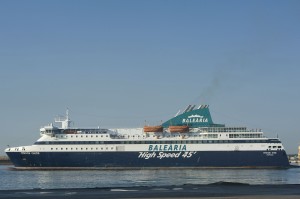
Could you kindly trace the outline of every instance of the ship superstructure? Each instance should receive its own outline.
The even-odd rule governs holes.
[[[54,121],[57,123],[61,123],[61,127],[57,127],[52,124],[43,127],[40,130],[41,137],[33,145],[8,148],[5,151],[17,169],[114,169],[157,168],[163,167],[172,168],[250,168],[282,168],[289,167],[288,159],[281,141],[277,138],[266,138],[261,130],[250,130],[245,127],[227,127],[223,124],[213,124],[208,105],[202,105],[198,107],[189,105],[185,110],[161,125],[155,126],[144,126],[143,128],[113,129],[91,128],[72,128],[68,112],[64,118],[59,118]]]

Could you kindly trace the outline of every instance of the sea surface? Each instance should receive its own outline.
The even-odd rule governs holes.
[[[41,170],[37,171],[29,170],[25,171],[13,170],[11,165],[0,165],[0,190],[34,189],[45,189],[70,188],[123,187],[148,186],[163,186],[172,185],[195,184],[207,184],[219,182],[229,182],[246,183],[254,185],[265,184],[300,184],[300,168],[280,169],[179,169],[141,170]]]

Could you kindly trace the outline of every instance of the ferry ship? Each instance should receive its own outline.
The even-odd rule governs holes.
[[[95,128],[79,128],[71,127],[71,121],[67,110],[66,116],[55,119],[55,123],[61,123],[60,127],[54,126],[53,124],[47,125],[40,129],[40,133],[41,137],[31,146],[8,147],[5,151],[16,169],[135,169],[168,168],[286,168],[290,166],[286,152],[281,142],[278,138],[266,138],[261,130],[251,130],[245,127],[227,127],[223,124],[219,124],[213,123],[208,105],[201,105],[198,107],[190,105],[182,112],[179,112],[172,118],[157,126],[145,126],[142,128],[113,129]]]

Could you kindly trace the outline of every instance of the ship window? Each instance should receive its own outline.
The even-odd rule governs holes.
[[[281,148],[281,146],[278,146],[278,148]]]
[[[76,134],[76,139],[78,137]]]
[[[90,149],[93,150],[93,148]]]
[[[68,148],[65,149],[68,150]]]
[[[53,150],[53,148],[50,149]]]
[[[88,137],[88,135],[85,136]]]
[[[70,137],[73,138],[73,136]]]
[[[73,150],[73,148],[70,149]]]
[[[113,149],[113,147],[110,148]]]
[[[88,148],[85,149],[88,150]]]
[[[98,135],[95,136],[98,137]]]
[[[91,137],[93,137],[92,134]]]
[[[105,136],[108,137],[108,135]]]
[[[103,148],[100,149],[103,150]]]
[[[106,147],[106,150],[108,150],[108,147]]]
[[[63,150],[63,148],[60,149]]]

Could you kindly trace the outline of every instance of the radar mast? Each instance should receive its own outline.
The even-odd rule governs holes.
[[[66,115],[65,117],[61,117],[55,118],[55,122],[60,123],[61,123],[61,128],[64,129],[68,129],[70,128],[71,120],[69,118],[69,111],[68,107],[66,111]]]

